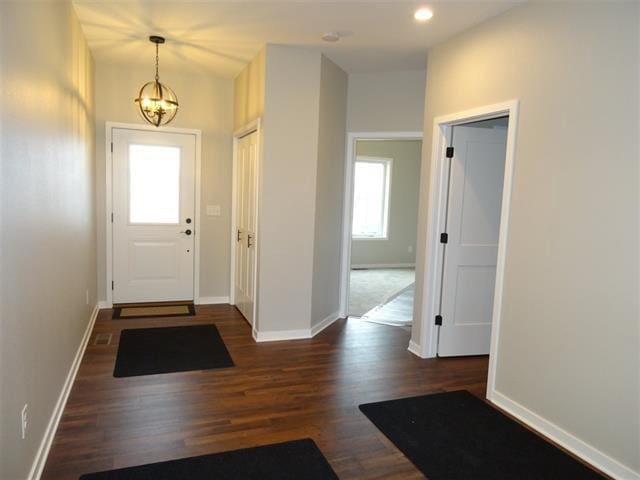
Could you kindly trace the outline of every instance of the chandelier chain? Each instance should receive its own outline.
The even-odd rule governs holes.
[[[155,66],[156,68],[155,79],[157,83],[159,80],[159,46],[156,42],[156,51]]]

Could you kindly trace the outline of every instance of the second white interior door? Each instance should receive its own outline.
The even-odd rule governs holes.
[[[442,320],[439,336],[438,355],[443,356],[472,355],[488,354],[490,349],[491,328],[504,175],[507,129],[454,126],[453,131],[454,155],[452,159],[448,205],[448,220],[447,224],[448,242],[445,247],[445,253],[441,308]]]
[[[257,148],[257,132],[254,132],[237,140],[236,163],[236,208],[235,277],[234,293],[236,306],[247,320],[252,324],[255,296],[255,265],[256,260],[257,200],[256,196],[257,186]]]

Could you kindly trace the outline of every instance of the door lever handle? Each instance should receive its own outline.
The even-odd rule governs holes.
[[[241,237],[242,233],[240,229],[237,229],[237,240],[238,242],[241,241]]]
[[[179,233],[183,233],[187,235],[191,235],[192,231],[189,229],[188,229],[184,231],[180,231]]]
[[[247,237],[247,248],[249,248],[253,245],[251,241],[253,237],[251,234],[248,234]]]

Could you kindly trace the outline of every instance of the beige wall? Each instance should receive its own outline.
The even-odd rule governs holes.
[[[229,295],[230,231],[233,110],[233,81],[195,72],[163,70],[161,63],[160,79],[175,91],[180,104],[179,113],[169,126],[202,130],[201,187],[201,213],[199,225],[200,239],[200,297],[225,297]],[[98,280],[100,299],[106,300],[105,270],[106,266],[105,232],[105,121],[144,124],[135,108],[133,100],[141,85],[153,78],[153,52],[150,48],[148,65],[140,67],[96,63],[96,74],[96,128],[98,251]],[[221,205],[221,216],[209,216],[205,214],[207,205]]]
[[[94,183],[93,62],[70,2],[43,3],[1,2],[0,9],[2,87],[0,95],[2,133],[1,140],[2,189],[1,268],[2,294],[0,332],[0,479],[21,480],[27,476],[96,303],[96,253]],[[25,440],[20,439],[20,412],[26,402],[29,406],[27,436]]]
[[[330,60],[322,55],[321,62],[319,110],[319,126],[315,194],[315,223],[311,320],[311,327],[328,317],[337,315],[339,308],[339,281],[340,269],[342,216],[343,208],[347,93],[348,78],[345,72]]]
[[[428,183],[433,119],[437,116],[512,99],[521,100],[502,317],[497,362],[496,390],[631,469],[640,472],[639,332],[638,233],[639,205],[638,193],[639,9],[638,3],[544,3],[520,6],[429,51],[424,140],[422,186]],[[425,245],[427,191],[421,197],[418,245]],[[421,291],[422,268],[418,270],[417,292]],[[424,251],[418,251],[418,267],[423,263]],[[412,339],[419,338],[415,327]]]
[[[268,44],[235,79],[234,126],[240,128],[259,116],[263,118],[260,173],[258,287],[256,329],[261,333],[292,331],[305,331],[337,311],[339,302],[338,288],[342,199],[346,114],[347,74],[316,50]]]
[[[347,131],[352,132],[401,131],[422,131],[425,93],[425,70],[411,70],[403,71],[349,74],[347,121]]]
[[[320,77],[320,54],[301,48],[266,45],[266,70],[263,161],[261,168],[259,235],[259,264],[258,281],[259,289],[257,325],[260,331],[295,330],[309,328],[310,321],[314,240],[316,168],[318,144]]]
[[[371,240],[353,239],[351,250],[351,265],[415,264],[416,229],[418,206],[422,141],[413,140],[391,141],[358,141],[356,145],[356,155],[393,158],[390,191],[388,239],[384,240]]]
[[[256,56],[241,72],[234,80],[234,130],[241,128],[262,115],[264,110],[265,68],[265,54],[266,48],[262,48]]]

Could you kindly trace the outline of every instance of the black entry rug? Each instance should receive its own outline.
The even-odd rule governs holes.
[[[313,440],[303,439],[288,442],[182,459],[82,475],[79,480],[304,480],[338,480],[337,476]]]
[[[429,480],[587,480],[604,478],[484,402],[466,391],[452,392],[360,405],[360,409],[415,465]]]
[[[136,329],[126,329],[121,332],[113,377],[125,377],[230,367],[235,366],[215,325],[195,325],[189,326]]]

